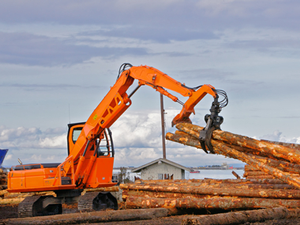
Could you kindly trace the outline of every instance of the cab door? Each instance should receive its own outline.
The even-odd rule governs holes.
[[[85,124],[85,122],[81,122],[83,123],[76,123],[68,124],[68,134],[67,138],[68,148],[68,154],[69,156],[71,152],[74,147],[75,144]]]

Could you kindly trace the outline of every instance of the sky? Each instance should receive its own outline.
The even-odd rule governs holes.
[[[298,106],[300,77],[300,2],[296,0],[153,0],[87,0],[83,1],[73,0],[58,1],[16,0],[15,1],[1,1],[0,19],[0,149],[10,149],[2,166],[10,166],[18,164],[18,157],[24,163],[63,162],[67,155],[67,124],[85,121],[115,83],[120,65],[124,63],[130,63],[135,66],[144,65],[152,66],[156,68],[188,86],[194,87],[205,83],[226,91],[229,99],[229,105],[220,112],[224,119],[221,129],[230,132],[255,138],[294,143],[300,143],[300,107]],[[161,123],[160,116],[160,94],[149,87],[142,87],[132,98],[132,106],[111,126],[116,150],[115,166],[139,166],[162,157]],[[167,158],[184,166],[195,166],[228,163],[239,163],[239,161],[211,154],[206,154],[201,150],[167,141]],[[175,128],[170,127],[173,117],[180,112],[182,106],[164,97],[166,132],[174,132]],[[195,108],[196,114],[192,116],[193,123],[201,126],[205,124],[203,117],[208,113],[213,99],[207,95]],[[187,99],[177,95],[182,102]]]

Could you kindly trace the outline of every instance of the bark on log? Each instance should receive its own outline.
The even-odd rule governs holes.
[[[265,141],[261,141],[251,138],[245,136],[239,135],[224,131],[220,130],[215,130],[212,135],[213,139],[223,141],[232,145],[236,145],[241,147],[250,148],[256,150],[268,155],[272,155],[276,157],[285,159],[290,162],[300,164],[300,150],[295,149],[291,148],[281,145],[270,143]],[[189,130],[193,131],[193,134],[196,138],[199,137],[199,134],[203,127],[197,126],[192,124],[184,123],[180,123],[176,125],[177,129],[182,131]]]
[[[70,224],[93,223],[104,222],[117,221],[140,220],[144,220],[165,217],[168,215],[168,210],[163,208],[158,209],[134,209],[128,210],[106,211],[102,211],[82,213],[66,214],[50,216],[34,217],[8,219],[1,221],[6,225],[37,225],[44,224],[42,225],[59,224]]]
[[[19,198],[23,198],[34,195],[33,193],[12,193],[6,192],[8,193],[4,194],[4,198],[6,199]]]
[[[250,165],[246,164],[244,167],[244,171],[246,172],[247,171],[260,171],[260,169],[258,169]]]
[[[248,176],[245,178],[250,179],[274,179],[274,176],[270,175],[261,175],[259,176]]]
[[[167,199],[161,198],[153,198],[133,197],[129,197],[126,201],[125,205],[127,209],[142,208],[170,208],[193,209],[228,209],[243,209],[266,208],[272,208],[281,206],[289,208],[300,208],[300,200],[291,200],[277,199],[255,198],[243,198],[221,197],[209,198],[205,199],[189,198],[171,198]]]
[[[285,146],[291,148],[295,149],[300,150],[300,144],[291,143],[287,143],[283,142],[273,141],[262,139],[260,141],[268,142],[271,143]]]
[[[226,183],[235,185],[236,184],[285,184],[284,182],[278,179],[243,179],[239,180],[235,179],[219,179],[205,178],[203,179],[199,179],[179,180],[173,180],[172,182],[175,184],[179,183],[196,184],[213,184]],[[151,184],[156,183],[156,184],[160,183],[161,180],[142,180],[138,182],[136,180],[135,184]],[[170,180],[163,180],[167,182],[164,183],[170,183]],[[120,186],[121,190],[123,186],[122,185],[124,184],[120,184]]]
[[[245,177],[254,176],[258,176],[269,175],[264,172],[260,171],[252,171],[250,172],[246,172],[242,175]]]
[[[256,159],[272,167],[275,167],[285,172],[298,173],[299,175],[300,171],[300,165],[292,163],[287,162],[282,160],[274,159],[272,159],[269,157],[255,156],[255,160]]]
[[[286,208],[282,207],[267,209],[251,210],[235,212],[223,213],[213,215],[209,215],[191,216],[182,220],[182,225],[214,225],[237,224],[243,224],[249,222],[253,223],[256,222],[261,222],[267,220],[280,219],[298,217],[300,210],[298,209],[294,210],[290,210]]]
[[[8,193],[8,191],[6,190],[1,190],[0,193],[0,197],[4,197],[3,196]]]
[[[18,204],[24,200],[26,198],[11,198],[9,199],[0,199],[0,205],[14,204]]]
[[[232,171],[232,173],[237,179],[241,179],[241,177],[234,171]]]
[[[135,196],[136,197],[153,198],[205,198],[212,197],[214,196],[208,195],[202,195],[185,193],[181,193],[165,192],[161,192],[143,191],[127,190],[123,190],[122,197],[125,202],[127,198]]]
[[[111,187],[106,187],[98,188],[84,189],[83,193],[84,192],[97,192],[95,191],[100,192],[118,192],[119,190],[119,186],[115,186]]]

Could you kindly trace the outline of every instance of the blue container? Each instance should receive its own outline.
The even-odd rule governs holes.
[[[0,149],[0,168],[3,162],[7,152],[8,152],[8,149]]]

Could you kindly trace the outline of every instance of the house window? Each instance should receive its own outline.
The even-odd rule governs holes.
[[[166,174],[158,174],[158,179],[161,180],[173,180],[173,173],[172,175]]]

